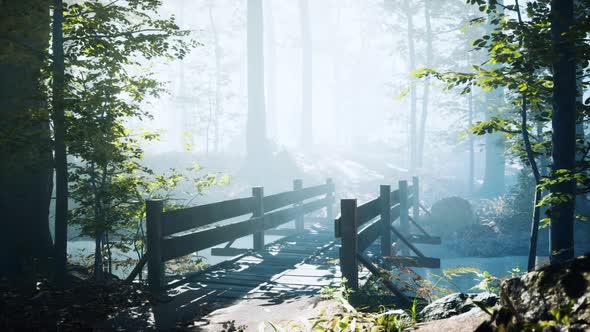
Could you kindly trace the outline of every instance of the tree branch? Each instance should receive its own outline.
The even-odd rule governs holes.
[[[64,38],[64,41],[75,40],[80,40],[98,38],[115,38],[125,36],[131,36],[138,33],[147,32],[162,32],[165,30],[160,29],[151,28],[147,29],[141,29],[133,31],[128,31],[119,33],[111,34],[105,34],[89,35],[77,38],[72,37],[68,37]],[[169,34],[158,34],[156,35],[163,36],[169,36]]]
[[[3,34],[0,34],[0,40],[4,40],[13,43],[22,47],[26,49],[41,59],[46,58],[48,58],[52,60],[52,56],[48,53],[38,49],[32,45],[27,41],[22,39]]]

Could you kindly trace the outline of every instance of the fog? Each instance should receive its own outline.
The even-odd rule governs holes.
[[[411,76],[413,70],[427,66],[441,69],[468,70],[470,59],[479,60],[483,55],[471,50],[470,41],[481,32],[482,27],[465,28],[469,20],[482,15],[476,8],[460,1],[431,3],[432,57],[427,59],[427,41],[424,7],[415,3],[411,11],[414,58],[410,59],[408,32],[408,14],[403,2],[377,0],[309,1],[309,28],[311,40],[311,81],[303,83],[302,21],[299,1],[264,1],[263,7],[264,89],[265,98],[266,134],[271,154],[281,152],[294,160],[298,171],[318,179],[332,175],[342,182],[393,182],[411,173],[439,180],[448,179],[460,184],[441,190],[453,194],[468,193],[469,155],[468,115],[469,96],[443,90],[439,83],[430,80],[428,103],[424,105],[424,81]],[[168,167],[178,167],[180,159],[193,159],[208,170],[236,174],[246,161],[246,127],[248,111],[247,1],[214,1],[166,0],[161,16],[174,15],[181,29],[191,30],[191,37],[200,44],[185,59],[167,62],[147,63],[168,86],[169,94],[150,100],[143,106],[154,115],[153,120],[133,120],[130,124],[134,130],[152,130],[161,134],[161,140],[144,144],[147,161],[167,155]],[[312,145],[303,149],[302,110],[304,84],[311,84]],[[412,135],[419,135],[425,107],[427,115],[424,125],[424,148],[422,165],[411,171]],[[475,188],[483,181],[485,147],[483,139],[474,137]],[[483,91],[473,92],[474,121],[484,119]],[[411,89],[416,93],[416,134],[411,129]],[[291,178],[302,175],[280,172],[287,187]],[[264,168],[282,168],[285,162],[257,165]],[[238,182],[248,180],[232,177]]]

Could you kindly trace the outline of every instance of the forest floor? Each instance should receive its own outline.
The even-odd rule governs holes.
[[[24,330],[35,331],[71,331],[90,330],[97,322],[107,319],[123,308],[142,306],[150,301],[150,297],[141,284],[127,284],[117,279],[112,279],[104,283],[96,284],[83,269],[77,267],[70,273],[69,286],[62,289],[54,287],[46,278],[40,277],[34,281],[25,284],[21,279],[17,285],[4,279],[0,280],[0,331],[20,331]]]

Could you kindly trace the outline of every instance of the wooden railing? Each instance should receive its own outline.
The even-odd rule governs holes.
[[[328,220],[333,219],[334,183],[330,178],[325,184],[312,187],[304,188],[301,180],[295,180],[292,191],[265,196],[263,187],[252,188],[252,196],[207,204],[178,210],[163,211],[163,200],[151,200],[146,202],[147,245],[149,255],[147,259],[148,269],[148,282],[152,292],[158,292],[166,287],[164,269],[164,262],[221,244],[228,242],[226,248],[218,248],[217,254],[222,255],[251,249],[229,248],[236,239],[253,234],[253,250],[262,250],[265,245],[265,232],[295,219],[295,229],[293,233],[304,230],[304,215],[326,207]],[[233,222],[228,220],[242,216],[242,220]]]
[[[379,197],[357,206],[357,199],[341,199],[341,214],[335,221],[335,233],[337,238],[341,238],[340,261],[342,276],[346,278],[348,288],[358,289],[358,263],[364,264],[373,274],[378,270],[363,253],[374,242],[380,238],[380,253],[387,262],[409,266],[440,268],[440,259],[427,257],[412,243],[440,244],[440,238],[429,235],[418,223],[420,218],[419,213],[420,204],[419,195],[419,179],[414,176],[412,186],[408,186],[407,181],[400,181],[398,190],[392,191],[390,185],[381,185]],[[405,299],[402,293],[390,282],[385,282],[386,287],[396,294]],[[410,234],[410,227],[411,223],[423,234],[415,235]],[[397,227],[392,224],[399,218],[399,226]],[[417,256],[407,256],[411,250]],[[400,248],[401,255],[397,256],[397,248]],[[413,211],[411,217],[409,210]]]

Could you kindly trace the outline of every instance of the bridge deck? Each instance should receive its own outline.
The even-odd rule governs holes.
[[[332,224],[323,219],[319,222],[312,223],[306,221],[309,226],[303,233],[284,238],[274,243],[267,245],[264,251],[247,253],[229,261],[216,265],[201,273],[197,273],[172,280],[167,291],[169,301],[157,304],[152,308],[156,326],[164,329],[173,327],[178,322],[198,321],[213,326],[218,319],[211,319],[206,315],[218,309],[232,310],[231,306],[244,301],[254,301],[259,304],[258,308],[249,308],[248,310],[271,313],[270,306],[279,305],[291,299],[319,295],[323,287],[340,285],[341,277],[338,261],[338,246],[335,242]]]

